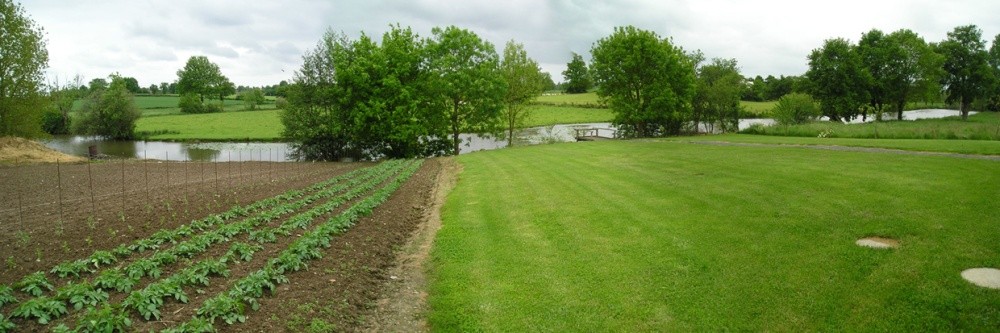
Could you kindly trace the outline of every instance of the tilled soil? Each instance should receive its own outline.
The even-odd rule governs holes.
[[[49,269],[56,263],[83,258],[98,250],[107,250],[150,235],[160,229],[170,229],[208,215],[222,212],[237,204],[244,205],[294,189],[299,189],[370,164],[356,163],[170,163],[117,161],[90,165],[47,165],[0,168],[0,196],[4,204],[0,209],[0,259],[6,259],[0,278],[0,284],[12,285],[29,273]],[[424,220],[430,201],[435,178],[441,169],[439,160],[427,160],[413,176],[370,216],[362,218],[351,228],[335,237],[321,259],[311,261],[307,270],[287,274],[290,283],[279,285],[277,294],[260,298],[260,311],[247,311],[248,322],[229,326],[217,319],[215,327],[222,331],[359,331],[391,277],[387,273],[396,261],[396,252]],[[133,330],[145,331],[174,326],[190,317],[203,300],[228,288],[236,280],[257,269],[294,239],[285,239],[255,254],[250,262],[230,265],[231,276],[213,278],[210,286],[203,288],[185,288],[190,298],[188,305],[169,300],[162,306],[163,318],[148,322],[132,312]],[[52,328],[15,318],[19,331],[48,330]],[[221,245],[193,259],[218,257],[228,249]],[[111,302],[120,302],[125,295],[112,293]],[[6,305],[0,311],[8,315],[13,306]],[[61,318],[72,328],[75,318]],[[139,282],[140,287],[153,281],[148,277]],[[54,185],[59,192],[54,198],[49,191]],[[61,279],[53,279],[54,284],[62,283]],[[341,210],[320,218],[326,219]]]
[[[31,272],[48,269],[60,262],[87,257],[96,250],[109,250],[120,244],[147,237],[161,229],[170,229],[208,215],[225,211],[236,205],[244,205],[294,189],[302,188],[369,164],[359,163],[282,163],[260,162],[225,163],[183,163],[136,161],[111,161],[98,164],[57,165],[51,164],[0,168],[0,262],[0,284],[12,284]]]

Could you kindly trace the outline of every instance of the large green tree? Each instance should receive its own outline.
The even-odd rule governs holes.
[[[856,51],[856,46],[844,39],[838,38],[826,40],[821,48],[813,50],[809,56],[809,68],[806,75],[810,83],[811,95],[820,102],[822,114],[834,121],[849,120],[860,114],[861,107],[869,102],[868,86],[871,80],[870,75],[864,68],[860,57]]]
[[[128,140],[135,139],[135,123],[141,115],[141,111],[136,107],[133,94],[127,88],[127,80],[117,75],[112,75],[110,84],[107,89],[95,91],[85,100],[79,112],[79,116],[73,125],[74,132],[83,135],[94,135],[116,140]]]
[[[864,69],[869,73],[865,77],[870,79],[866,86],[868,90],[869,104],[874,112],[877,120],[881,120],[884,107],[890,99],[890,95],[898,90],[899,73],[903,57],[902,49],[895,41],[890,39],[881,30],[873,29],[861,35],[862,36],[856,49]],[[867,117],[866,112],[863,116]]]
[[[460,133],[496,134],[501,131],[500,114],[503,107],[503,97],[506,89],[504,80],[499,73],[499,58],[492,44],[482,39],[473,32],[453,26],[445,28],[434,28],[428,46],[430,57],[429,61],[440,95],[447,105],[449,121],[453,143],[453,153],[457,155],[460,151]]]
[[[183,112],[195,113],[209,111],[221,111],[221,107],[217,108],[203,108],[206,97],[219,96],[220,104],[226,95],[235,92],[235,86],[222,73],[217,65],[204,56],[192,56],[186,63],[184,69],[178,70],[177,93],[182,95],[180,105]]]
[[[591,50],[592,56],[591,72],[598,87],[597,94],[605,100],[615,115],[614,123],[618,126],[620,134],[626,137],[648,137],[678,134],[691,118],[693,97],[695,92],[695,73],[693,61],[681,48],[673,45],[669,39],[660,37],[656,33],[629,26],[615,28],[614,33],[596,42]]]
[[[529,115],[527,104],[541,93],[545,86],[546,78],[542,73],[538,63],[529,57],[522,44],[517,43],[512,40],[506,44],[500,66],[500,72],[506,84],[507,89],[503,99],[504,107],[502,115],[507,132],[508,147],[513,145],[514,130],[522,125]]]
[[[944,56],[944,74],[941,82],[946,88],[948,103],[959,103],[962,119],[967,121],[969,109],[974,101],[985,96],[991,84],[991,72],[988,61],[988,53],[986,49],[981,30],[974,25],[959,26],[947,34],[947,39],[938,44],[938,52]]]
[[[428,68],[426,43],[408,28],[394,27],[383,35],[381,46],[364,34],[357,40],[351,40],[344,35],[328,32],[315,50],[306,54],[302,68],[296,73],[295,84],[281,84],[287,92],[289,106],[281,112],[282,122],[285,126],[284,136],[297,142],[296,151],[299,157],[315,160],[334,160],[346,157],[357,158],[399,158],[438,155],[451,151],[452,146],[447,138],[448,126],[443,100],[438,97],[439,91]]]
[[[740,74],[736,59],[720,59],[716,58],[709,63],[697,68],[697,87],[693,102],[693,121],[697,129],[700,124],[705,124],[709,132],[714,132],[717,124],[719,130],[724,132],[737,131],[741,107],[740,102],[741,93],[744,88],[744,77]]]
[[[899,57],[891,71],[892,80],[888,81],[888,102],[892,105],[896,114],[897,120],[902,120],[903,112],[907,103],[911,100],[922,97],[929,96],[936,98],[939,96],[941,87],[939,82],[942,75],[944,58],[939,54],[916,33],[907,29],[901,29],[888,35],[887,39],[890,43],[899,48]]]
[[[571,60],[567,65],[567,69],[562,73],[565,80],[564,85],[566,93],[574,94],[587,92],[593,85],[592,77],[590,73],[587,65],[582,56],[574,52]]]
[[[36,137],[42,134],[42,113],[45,108],[46,99],[41,92],[44,86],[44,71],[47,67],[48,54],[42,32],[42,28],[29,18],[21,7],[9,0],[0,0],[0,136]]]

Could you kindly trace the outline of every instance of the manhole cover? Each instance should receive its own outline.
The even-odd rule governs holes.
[[[961,272],[961,276],[966,280],[975,285],[982,287],[994,289],[1000,289],[1000,269],[992,268],[970,268],[972,269],[967,269]]]
[[[857,240],[856,243],[858,246],[881,249],[899,248],[899,241],[894,239],[879,237],[868,237]]]

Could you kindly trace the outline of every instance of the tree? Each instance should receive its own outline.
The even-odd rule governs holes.
[[[49,100],[48,107],[43,117],[42,127],[45,132],[51,134],[68,134],[70,129],[70,112],[72,111],[74,102],[81,97],[81,91],[79,88],[82,83],[82,79],[78,74],[73,81],[69,82],[65,85],[61,85],[57,79],[49,87]]]
[[[505,83],[498,71],[499,63],[498,56],[492,44],[481,39],[473,32],[453,26],[442,29],[438,28],[431,29],[433,36],[428,44],[430,68],[434,75],[438,92],[448,107],[448,116],[453,144],[453,154],[459,154],[461,141],[459,133],[496,133],[501,131],[499,121],[505,88]]]
[[[83,135],[96,135],[115,140],[129,140],[135,138],[135,122],[141,115],[140,110],[136,107],[132,93],[128,92],[126,80],[118,75],[111,75],[111,82],[107,89],[92,92],[79,111],[79,117],[73,125],[74,132]]]
[[[169,89],[169,84],[166,82],[161,82],[159,86],[159,89],[162,94],[168,94],[172,93]]]
[[[44,71],[47,67],[48,55],[42,33],[43,29],[27,16],[23,9],[9,0],[0,0],[0,136],[38,137],[42,134],[42,112],[45,108],[46,99],[42,95]]]
[[[886,81],[887,93],[886,103],[892,103],[897,116],[897,120],[902,120],[903,112],[908,101],[917,96],[938,95],[940,91],[939,79],[942,75],[943,57],[935,52],[919,35],[909,30],[902,29],[888,35],[886,39],[899,51],[894,52],[897,57],[891,64],[888,73],[890,79]]]
[[[89,87],[89,92],[92,93],[98,91],[107,89],[108,85],[108,82],[103,78],[95,78],[90,81],[88,85]]]
[[[543,91],[549,91],[558,89],[556,84],[553,80],[551,74],[548,72],[542,72],[543,77],[542,80]]]
[[[133,94],[137,94],[141,92],[141,89],[139,85],[137,80],[133,77],[124,77],[125,86],[128,91]]]
[[[992,89],[991,90],[987,108],[992,111],[1000,111],[1000,34],[995,36],[989,51],[989,64],[992,70],[994,80]]]
[[[669,39],[660,38],[656,33],[629,27],[616,27],[613,34],[597,41],[592,49],[592,74],[598,87],[597,94],[607,101],[615,116],[614,122],[625,137],[646,137],[679,134],[683,126],[691,119],[692,101],[695,91],[695,75],[694,64],[681,48],[673,45]]]
[[[975,100],[984,97],[989,86],[991,73],[988,61],[988,54],[985,48],[985,41],[981,39],[982,31],[974,25],[957,27],[947,34],[947,39],[938,45],[938,50],[945,58],[943,66],[945,74],[941,81],[946,88],[947,95],[946,102],[951,103],[959,103],[962,119],[967,120],[970,107]]]
[[[243,102],[246,110],[256,110],[258,106],[265,102],[265,97],[263,91],[259,88],[252,88],[243,91],[239,94],[240,98]]]
[[[537,62],[529,58],[522,44],[516,43],[512,40],[506,44],[502,61],[500,65],[500,71],[507,88],[503,100],[504,107],[502,115],[507,131],[508,146],[513,146],[514,129],[522,125],[529,114],[527,104],[542,92],[546,76],[542,74]]]
[[[717,123],[723,132],[738,131],[739,114],[742,108],[740,104],[741,92],[744,86],[744,78],[740,73],[735,59],[721,59],[715,58],[710,64],[702,66],[697,69],[697,87],[693,102],[693,118],[695,129],[699,128],[699,124],[703,122],[708,125],[710,132],[714,132]]]
[[[856,50],[863,66],[868,73],[865,77],[870,79],[865,86],[868,90],[869,104],[874,111],[877,120],[881,120],[884,107],[891,95],[899,90],[900,67],[904,55],[902,49],[894,40],[890,39],[881,31],[877,29],[873,29],[862,35]],[[862,117],[867,117],[866,112]]]
[[[225,96],[235,91],[234,85],[221,73],[218,66],[210,61],[204,56],[192,56],[187,62],[184,68],[178,71],[177,92],[182,95],[190,95],[197,96],[198,103],[193,103],[193,98],[182,98],[180,104],[182,111],[191,113],[221,111],[221,103]],[[207,96],[219,96],[220,104],[218,107],[204,107],[202,106]]]
[[[151,84],[148,88],[150,94],[155,95],[159,92],[159,86],[155,84]]]
[[[812,97],[806,94],[796,93],[791,93],[780,98],[775,106],[772,110],[772,115],[778,123],[783,125],[800,124],[813,120],[821,115],[820,111]]]
[[[574,94],[587,92],[593,85],[590,73],[586,64],[584,61],[582,56],[574,52],[572,55],[572,59],[567,65],[567,69],[562,73],[565,80],[565,88],[567,93]]]
[[[452,148],[447,136],[448,120],[442,111],[446,106],[433,79],[436,73],[429,72],[426,43],[409,29],[395,26],[383,35],[381,46],[365,35],[354,42],[345,36],[328,32],[315,50],[305,54],[303,68],[297,72],[293,84],[279,84],[288,96],[288,104],[281,113],[282,122],[285,126],[284,136],[295,141],[296,155],[309,160],[334,160],[345,157],[360,158],[403,158],[444,154]]]
[[[867,87],[871,76],[863,69],[861,60],[856,51],[856,47],[846,40],[841,38],[826,40],[822,48],[813,50],[809,56],[809,68],[806,74],[812,88],[811,95],[820,102],[822,113],[833,121],[848,120],[859,114],[861,106],[867,103],[869,99]]]

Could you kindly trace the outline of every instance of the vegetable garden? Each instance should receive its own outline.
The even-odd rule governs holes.
[[[13,280],[0,280],[0,331],[29,330],[95,332],[114,331],[209,332],[219,330],[241,330],[238,326],[291,288],[308,287],[320,283],[336,284],[336,278],[326,281],[317,270],[308,271],[312,264],[319,262],[326,266],[340,265],[342,269],[324,268],[321,272],[350,281],[361,281],[342,287],[348,289],[367,285],[390,260],[369,266],[366,257],[385,257],[396,245],[390,244],[405,237],[409,229],[403,224],[390,225],[386,220],[411,221],[419,212],[420,197],[407,199],[407,206],[382,209],[402,212],[403,218],[373,220],[362,240],[341,237],[353,226],[381,206],[425,164],[419,160],[395,160],[352,170],[307,186],[203,216],[172,228],[162,228],[146,236],[60,262]],[[358,248],[380,231],[391,236],[388,243],[371,248]],[[343,300],[348,312],[364,307],[362,298],[347,293]],[[331,328],[336,325],[314,320],[308,325]],[[331,253],[343,257],[321,260]],[[289,318],[286,327],[300,324]],[[352,253],[363,260],[351,261]],[[362,296],[370,297],[369,292],[361,289]],[[357,272],[368,277],[356,278]],[[279,315],[271,311],[272,320]]]

